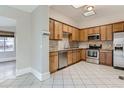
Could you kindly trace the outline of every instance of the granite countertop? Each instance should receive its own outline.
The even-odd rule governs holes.
[[[83,49],[88,49],[86,48],[68,48],[68,49],[56,50],[51,50],[48,52],[54,52],[65,51],[76,50],[80,49],[78,50]]]

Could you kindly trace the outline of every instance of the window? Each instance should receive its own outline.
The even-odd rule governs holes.
[[[3,52],[14,51],[14,37],[0,37],[0,52]]]

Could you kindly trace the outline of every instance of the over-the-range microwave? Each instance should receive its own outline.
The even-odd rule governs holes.
[[[100,34],[90,34],[92,35],[88,35],[88,41],[91,41],[94,40],[92,41],[96,40],[100,40]]]

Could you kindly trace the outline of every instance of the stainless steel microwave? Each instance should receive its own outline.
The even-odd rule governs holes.
[[[89,41],[96,40],[100,40],[100,34],[91,34],[93,35],[88,35],[88,39]]]

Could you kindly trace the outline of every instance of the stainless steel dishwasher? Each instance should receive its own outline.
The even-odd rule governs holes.
[[[59,64],[59,69],[63,68],[67,66],[67,51],[65,50],[61,50],[63,51],[59,51],[59,63],[58,66]]]

